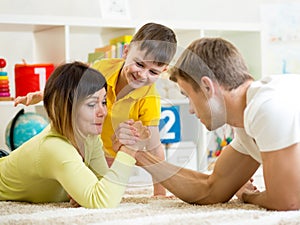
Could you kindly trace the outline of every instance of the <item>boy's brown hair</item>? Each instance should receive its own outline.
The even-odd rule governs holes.
[[[138,44],[140,50],[143,51],[145,50],[145,56],[150,56],[158,66],[169,64],[174,56],[176,52],[177,47],[177,43],[176,36],[173,30],[163,25],[155,23],[147,23],[141,27],[133,37],[132,41],[130,43],[129,47],[134,44]]]
[[[224,88],[229,91],[236,88],[248,80],[254,80],[249,73],[247,67],[243,58],[236,47],[231,43],[221,38],[201,38],[192,42],[179,58],[174,67],[170,69],[169,73],[170,75],[170,80],[177,82],[177,77],[188,82],[193,86],[194,90],[199,90],[199,84],[202,77],[206,76],[213,80],[218,82]]]

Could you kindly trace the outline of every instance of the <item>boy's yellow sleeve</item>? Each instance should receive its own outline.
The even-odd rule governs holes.
[[[135,105],[135,107],[137,106],[140,108],[135,110],[139,110],[139,120],[143,122],[143,125],[148,126],[158,126],[159,124],[160,117],[161,113],[161,106],[159,96],[158,96],[152,95],[154,96],[147,96],[146,98],[142,99],[141,99],[139,103]]]

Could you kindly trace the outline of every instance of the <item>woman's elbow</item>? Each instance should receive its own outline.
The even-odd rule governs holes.
[[[94,201],[89,204],[88,204],[86,208],[98,209],[111,208],[115,208],[119,206],[121,201],[121,199],[119,200],[112,200],[106,199],[108,200]]]

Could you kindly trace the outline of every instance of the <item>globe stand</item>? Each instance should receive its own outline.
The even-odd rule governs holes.
[[[0,149],[0,158],[4,157],[9,155],[10,154],[6,151],[2,149]]]
[[[15,145],[14,144],[14,129],[16,122],[20,115],[24,114],[24,109],[21,109],[15,116],[12,121],[11,126],[9,140],[11,148],[12,151],[16,149]]]

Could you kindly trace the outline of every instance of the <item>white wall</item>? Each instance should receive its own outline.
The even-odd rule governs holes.
[[[99,4],[99,0],[24,0],[1,0],[0,14],[17,14],[34,15],[57,16],[74,16],[91,17],[100,16]]]
[[[128,0],[131,17],[133,19],[154,20],[158,19],[165,20],[191,20],[217,22],[248,22],[252,23],[259,22],[260,14],[259,6],[263,3],[295,2],[298,0],[212,0],[132,0]],[[43,0],[1,0],[0,15],[9,14],[19,14],[32,15],[30,14],[49,16],[66,16],[97,17],[101,17],[100,0],[53,0],[49,1]]]

